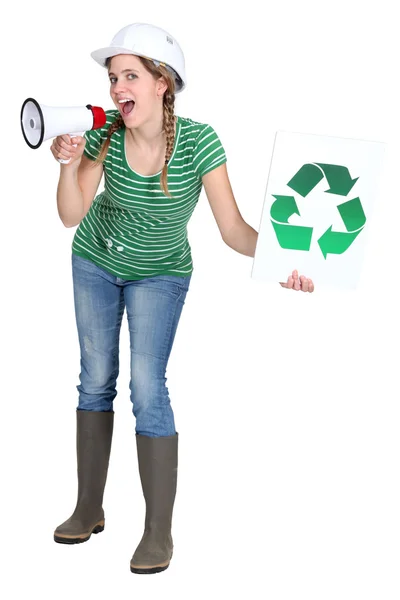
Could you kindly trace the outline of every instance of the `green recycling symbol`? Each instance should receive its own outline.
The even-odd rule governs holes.
[[[348,169],[344,166],[318,163],[306,163],[302,167],[286,185],[305,198],[325,176],[330,188],[324,192],[343,196],[347,196],[359,178],[352,179]],[[301,216],[294,196],[284,195],[272,195],[276,199],[271,206],[270,213],[271,220],[278,242],[282,248],[289,249],[309,251],[314,228],[289,224],[288,219],[295,214]],[[356,197],[336,206],[339,212],[345,227],[347,231],[332,231],[332,224],[317,241],[325,260],[328,254],[341,254],[345,252],[362,230],[366,222],[366,217],[359,197]]]

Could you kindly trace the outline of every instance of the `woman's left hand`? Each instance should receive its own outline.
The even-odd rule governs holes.
[[[310,292],[310,293],[314,291],[314,284],[312,280],[302,275],[299,277],[297,270],[294,270],[288,278],[287,283],[280,282],[281,286],[286,288],[291,289],[298,291],[300,290],[304,292]]]

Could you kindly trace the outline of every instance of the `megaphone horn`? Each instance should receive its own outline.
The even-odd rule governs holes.
[[[81,135],[86,131],[103,127],[106,122],[106,114],[102,108],[90,105],[74,107],[51,107],[42,105],[32,98],[27,98],[22,105],[21,114],[21,126],[23,135],[26,142],[30,148],[35,149],[39,148],[44,140],[64,134],[75,135]]]

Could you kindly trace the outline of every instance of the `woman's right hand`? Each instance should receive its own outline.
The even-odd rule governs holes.
[[[71,160],[65,165],[67,166],[75,163],[79,163],[83,153],[86,143],[86,139],[81,136],[72,137],[67,134],[55,138],[50,148],[53,155],[56,159]],[[77,144],[76,148],[73,144]]]

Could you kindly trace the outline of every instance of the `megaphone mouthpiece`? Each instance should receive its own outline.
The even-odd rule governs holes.
[[[91,110],[93,115],[93,125],[91,129],[97,129],[103,127],[106,123],[106,116],[105,112],[102,108],[89,105],[87,105],[87,108]]]

